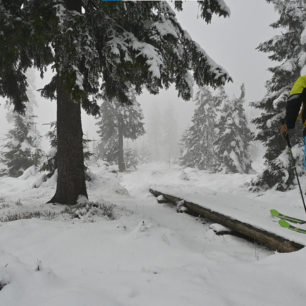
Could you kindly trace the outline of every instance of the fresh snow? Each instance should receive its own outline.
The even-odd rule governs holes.
[[[171,20],[168,20],[166,19],[162,22],[156,22],[152,24],[152,27],[156,28],[156,29],[161,36],[164,36],[171,35],[175,38],[178,38],[178,34],[177,34],[175,26],[173,25]]]
[[[257,306],[304,305],[306,297],[305,260],[306,250],[285,254],[276,253],[231,235],[218,236],[213,232],[218,226],[185,214],[180,214],[172,207],[166,204],[158,204],[155,198],[148,191],[149,187],[158,184],[167,190],[190,196],[221,211],[237,216],[243,215],[250,222],[259,222],[285,236],[292,235],[305,242],[304,236],[279,227],[269,213],[270,208],[276,208],[285,213],[303,218],[303,210],[297,189],[284,193],[270,191],[265,194],[249,193],[245,184],[255,175],[229,174],[210,174],[204,171],[176,166],[169,168],[169,164],[149,164],[141,166],[137,171],[123,174],[112,173],[105,165],[91,163],[90,170],[93,179],[88,185],[90,200],[107,205],[115,204],[114,213],[115,218],[108,218],[95,215],[82,215],[76,220],[63,212],[65,206],[45,204],[55,192],[55,177],[41,184],[40,188],[31,188],[41,175],[30,168],[23,177],[17,178],[0,177],[0,289],[0,306],[11,306],[97,306],[138,305],[155,306],[240,305]],[[41,218],[23,219],[7,222],[4,217],[37,212],[41,211]]]

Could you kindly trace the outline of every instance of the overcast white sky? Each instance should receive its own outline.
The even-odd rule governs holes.
[[[186,29],[194,40],[198,42],[204,49],[215,61],[226,69],[233,78],[234,83],[226,86],[229,93],[239,95],[239,89],[242,82],[246,84],[246,96],[249,101],[261,99],[265,93],[265,81],[270,77],[267,68],[273,64],[268,59],[266,54],[263,54],[255,50],[259,43],[271,38],[276,32],[272,30],[269,25],[278,18],[272,5],[268,5],[265,0],[225,0],[231,11],[230,18],[214,17],[211,24],[207,25],[198,15],[198,7],[196,2],[192,1],[184,3],[184,11],[178,14],[178,18],[181,23],[182,27]],[[158,107],[162,110],[167,108],[168,102],[172,105],[180,123],[180,131],[184,130],[190,121],[193,110],[193,102],[184,102],[177,98],[177,94],[173,88],[167,91],[163,91],[158,95],[155,96],[145,93],[139,97],[139,101],[142,105],[146,117],[151,107]],[[36,110],[38,117],[38,126],[43,136],[49,127],[40,124],[55,120],[55,103],[44,100],[37,95],[39,107]],[[83,116],[83,131],[96,139],[94,120],[95,119]],[[0,99],[0,140],[8,128],[5,118],[5,111],[3,107],[3,99]],[[36,87],[39,88],[44,83],[37,79]]]
[[[189,32],[194,40],[198,42],[215,61],[226,69],[232,77],[234,81],[234,85],[229,87],[230,91],[237,92],[242,82],[246,83],[247,97],[252,100],[260,98],[265,92],[264,85],[269,76],[266,69],[271,64],[266,55],[254,49],[262,42],[272,37],[276,32],[269,25],[279,17],[274,11],[273,5],[269,4],[264,0],[225,0],[231,11],[231,16],[227,18],[214,17],[211,24],[207,24],[200,18],[196,18],[198,10],[194,2],[185,3],[183,13],[178,13],[178,18],[181,23]]]

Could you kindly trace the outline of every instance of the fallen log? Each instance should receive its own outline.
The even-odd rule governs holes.
[[[242,237],[250,241],[254,241],[267,247],[270,249],[275,250],[279,252],[291,252],[296,251],[301,249],[306,246],[301,244],[280,236],[276,234],[254,226],[233,218],[233,217],[225,215],[220,213],[204,207],[196,203],[191,202],[187,200],[150,188],[149,191],[156,197],[163,196],[164,199],[168,200],[168,202],[173,204],[177,206],[177,203],[182,203],[183,200],[184,205],[187,209],[187,213],[196,216],[200,216],[209,220],[220,224],[230,229],[234,232],[238,233],[240,237]]]

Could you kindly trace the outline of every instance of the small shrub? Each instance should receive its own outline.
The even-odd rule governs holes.
[[[42,211],[44,212],[36,211],[29,212],[31,211],[27,212],[20,212],[18,213],[16,212],[9,214],[0,217],[0,221],[3,222],[10,222],[24,219],[41,218],[45,218],[49,220],[55,218],[56,214],[55,212],[49,211]]]
[[[115,218],[114,211],[115,205],[111,203],[110,203],[109,203],[87,202],[70,207],[67,207],[64,211],[64,213],[70,214],[72,218],[76,218],[80,219],[85,217],[86,218],[90,219],[95,216],[101,217],[105,217],[110,220],[114,220]]]

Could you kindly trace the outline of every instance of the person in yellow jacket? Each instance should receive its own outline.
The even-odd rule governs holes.
[[[305,75],[298,78],[291,90],[289,96],[287,100],[286,111],[286,115],[283,123],[280,130],[283,137],[287,135],[288,129],[292,129],[295,127],[295,123],[298,117],[302,119],[304,124],[304,138],[306,135],[306,75]],[[301,112],[301,106],[303,104]]]

